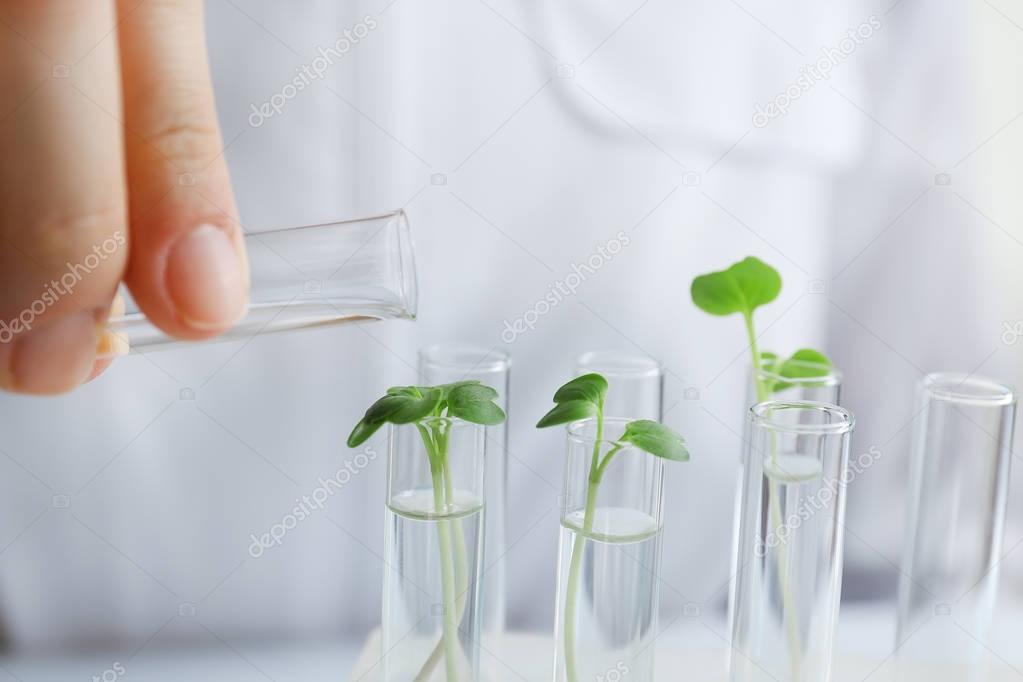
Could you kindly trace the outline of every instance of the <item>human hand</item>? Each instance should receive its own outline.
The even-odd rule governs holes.
[[[0,387],[15,392],[46,394],[65,392],[98,374],[108,362],[95,356],[117,287],[123,278],[142,312],[165,332],[184,339],[203,339],[225,331],[245,310],[248,293],[248,269],[215,110],[205,44],[202,0],[5,0],[0,3],[0,195]]]

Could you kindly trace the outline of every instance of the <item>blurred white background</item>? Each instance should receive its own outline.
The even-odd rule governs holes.
[[[806,345],[824,349],[845,373],[844,403],[858,415],[853,454],[877,446],[884,456],[849,492],[845,600],[894,600],[902,538],[913,385],[924,372],[941,369],[977,372],[1019,385],[1023,341],[1021,155],[1023,10],[1005,0],[840,3],[686,0],[562,2],[475,0],[280,3],[267,0],[208,0],[209,43],[224,139],[246,230],[254,231],[406,207],[414,230],[421,277],[420,321],[359,325],[125,358],[97,381],[62,399],[0,398],[0,624],[6,643],[22,650],[116,642],[130,650],[186,640],[223,648],[250,637],[360,637],[379,622],[384,459],[378,459],[261,558],[250,556],[251,534],[261,534],[352,457],[343,440],[368,403],[390,385],[414,381],[417,348],[428,343],[466,341],[512,352],[509,601],[512,628],[551,630],[563,435],[531,428],[580,352],[601,347],[647,352],[666,365],[666,421],[689,439],[694,461],[670,470],[662,597],[666,624],[690,601],[711,612],[723,608],[747,366],[741,322],[703,315],[688,300],[691,278],[753,254],[778,267],[785,281],[780,299],[757,314],[765,346],[784,354]],[[620,231],[631,243],[510,344],[505,328]],[[348,30],[371,19],[376,25],[353,49],[256,127],[251,115]],[[1004,553],[1003,596],[1023,591],[1019,475],[1016,465]],[[873,29],[807,89],[804,70],[865,25]],[[800,92],[782,116],[754,121],[757,110],[793,85]]]

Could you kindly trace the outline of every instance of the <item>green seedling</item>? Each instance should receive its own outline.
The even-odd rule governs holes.
[[[559,388],[554,395],[555,406],[538,421],[537,429],[594,418],[596,423],[596,432],[589,473],[582,528],[577,540],[573,545],[566,588],[564,620],[564,653],[567,682],[577,682],[577,657],[575,649],[576,629],[576,604],[584,544],[592,531],[598,490],[602,479],[614,456],[624,448],[631,447],[661,458],[674,461],[688,461],[689,453],[681,436],[660,423],[650,420],[636,420],[628,422],[621,436],[614,442],[604,442],[604,405],[608,384],[603,376],[594,373],[577,377]],[[601,456],[601,447],[606,445],[607,451]]]
[[[742,315],[754,369],[754,385],[758,403],[762,402],[793,385],[784,379],[801,379],[826,376],[830,372],[831,363],[823,353],[812,349],[800,349],[786,360],[773,353],[758,351],[753,315],[757,308],[775,300],[781,291],[782,279],[775,269],[754,257],[748,257],[725,269],[696,277],[691,284],[691,297],[696,306],[712,315],[725,316],[738,313]],[[794,682],[799,682],[801,650],[797,612],[790,582],[787,557],[782,550],[778,555],[778,569]],[[772,479],[768,489],[770,522],[779,536],[782,522],[776,485]],[[771,447],[772,464],[777,468],[777,448]]]
[[[775,300],[781,291],[782,282],[777,270],[751,255],[723,270],[701,275],[694,279],[691,286],[691,297],[697,308],[714,315],[726,316],[738,313],[742,315],[752,358],[755,387],[758,401],[768,400],[770,396],[791,386],[790,382],[767,379],[761,376],[762,370],[783,378],[809,378],[828,375],[832,364],[823,353],[812,349],[801,349],[785,360],[770,352],[759,352],[753,318],[754,311],[759,307]]]
[[[473,380],[431,387],[403,386],[389,388],[385,395],[372,404],[348,437],[347,443],[350,448],[358,447],[387,423],[399,425],[414,424],[421,436],[429,461],[433,488],[434,510],[439,517],[445,515],[453,501],[453,485],[448,460],[448,448],[451,424],[450,417],[481,425],[495,425],[503,422],[507,416],[494,401],[498,394],[496,390]],[[459,655],[458,629],[465,610],[468,587],[468,566],[465,539],[460,522],[442,518],[437,525],[444,613],[443,634],[414,680],[419,682],[429,679],[440,660],[444,659],[446,678],[449,682],[457,682]]]

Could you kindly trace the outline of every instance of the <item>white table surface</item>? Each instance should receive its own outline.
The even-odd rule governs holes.
[[[354,666],[364,642],[361,638],[327,642],[268,642],[224,645],[211,648],[196,648],[186,647],[144,651],[128,659],[122,652],[98,651],[87,654],[7,656],[0,657],[0,682],[86,682],[97,679],[103,682],[114,682],[113,672],[104,678],[104,671],[112,671],[115,661],[123,666],[124,674],[117,677],[116,682],[302,682],[340,682],[347,679]]]
[[[336,682],[347,680],[374,681],[373,666],[378,654],[372,642],[361,637],[328,641],[225,643],[211,648],[146,649],[128,660],[122,652],[106,651],[69,655],[9,655],[0,657],[0,682],[71,682],[98,679],[118,661],[126,670],[117,682],[267,682]],[[843,611],[836,648],[838,652],[833,682],[890,682],[895,665],[891,659],[892,619],[888,608],[845,607]],[[657,639],[658,669],[673,672],[664,679],[678,680],[679,669],[687,670],[686,680],[714,682],[724,680],[725,650],[720,635],[723,626],[715,621],[683,617]],[[549,682],[552,647],[547,633],[516,633],[510,640],[506,680]],[[1023,649],[1020,645],[1023,619],[1017,616],[999,625],[991,645],[1002,657],[987,679],[991,682],[1023,682]],[[945,666],[936,668],[928,678],[936,682],[964,680],[955,670]]]
[[[903,662],[899,679],[893,654],[894,628],[894,608],[890,605],[843,606],[836,642],[836,651],[831,682],[975,682],[964,668],[948,662],[923,665]],[[669,626],[656,640],[656,680],[668,682],[726,682],[728,650],[724,639],[724,623],[709,618],[683,616]],[[487,677],[483,682],[551,682],[553,646],[549,633],[514,633],[506,639],[500,662],[490,658],[490,666],[501,675]],[[995,622],[996,637],[988,642],[994,652],[985,682],[1023,682],[1023,646],[1023,608],[1003,610],[1002,618]],[[372,633],[349,680],[353,682],[378,682],[379,644],[376,633]]]

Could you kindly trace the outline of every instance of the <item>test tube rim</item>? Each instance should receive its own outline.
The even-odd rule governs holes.
[[[595,436],[586,435],[581,431],[585,427],[596,424],[596,417],[589,417],[569,423],[566,427],[566,430],[569,440],[581,444],[591,445],[597,442]],[[615,431],[608,427],[620,426],[622,431],[627,424],[637,420],[627,417],[605,417],[603,421],[605,434],[609,431]],[[607,443],[614,443],[614,439],[603,438],[600,442]],[[627,443],[626,447],[622,448],[623,451],[637,448]]]
[[[422,347],[419,351],[420,362],[423,367],[434,367],[458,370],[463,369],[474,374],[481,374],[500,373],[510,369],[512,362],[510,353],[496,347],[487,349],[485,346],[468,343],[437,343]],[[460,352],[479,355],[480,361],[467,368],[465,364],[451,361],[446,362],[436,357],[437,352],[442,352],[454,354]]]
[[[322,228],[353,223],[362,223],[389,219],[398,218],[404,223],[408,222],[407,212],[403,209],[395,209],[395,210],[373,215],[332,220],[329,219],[314,223],[277,228],[266,230],[245,230],[242,236],[256,238],[269,235],[296,232],[301,230]]]
[[[988,377],[971,373],[942,371],[927,374],[919,383],[930,399],[945,401],[963,405],[996,407],[1013,405],[1017,401],[1013,387]],[[989,389],[986,394],[959,390],[965,385],[977,389]]]
[[[767,428],[780,432],[802,434],[840,435],[851,432],[855,426],[855,416],[848,410],[835,404],[813,401],[764,401],[750,407],[748,416],[753,425]],[[816,411],[837,417],[836,421],[828,423],[792,423],[780,421],[770,416],[778,411],[792,409]]]
[[[759,376],[775,381],[801,386],[810,384],[830,387],[842,384],[843,373],[832,365],[802,360],[786,360],[785,364],[791,364],[801,367],[809,367],[825,369],[826,373],[815,376],[788,377],[762,368],[758,371]]]
[[[620,364],[623,359],[641,361],[629,367],[606,369],[600,372],[603,376],[612,378],[621,377],[655,377],[664,375],[664,366],[659,360],[645,353],[615,350],[611,349],[601,349],[584,352],[577,357],[576,364],[576,370],[584,370],[589,365],[593,364],[598,365],[603,363],[593,363],[594,358],[606,358],[620,361],[616,363],[610,363],[612,367],[616,364]]]

